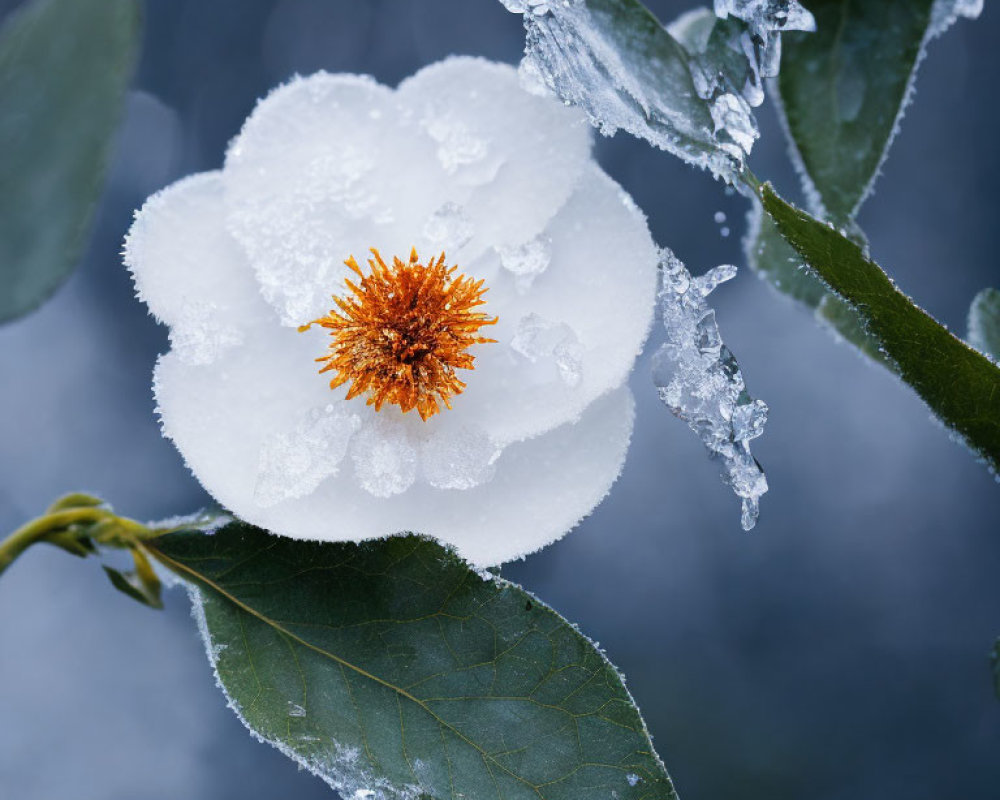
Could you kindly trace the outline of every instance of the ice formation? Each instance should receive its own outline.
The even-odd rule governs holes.
[[[984,0],[935,0],[931,14],[931,22],[928,32],[928,40],[942,34],[960,17],[975,19],[981,14],[984,6]]]
[[[763,101],[762,78],[777,74],[781,30],[812,30],[813,18],[796,0],[716,0],[715,15],[693,11],[666,30],[642,5],[625,0],[501,0],[510,11],[523,15],[527,38],[522,73],[527,85],[543,88],[585,111],[592,124],[608,136],[621,129],[735,184],[758,133],[751,107]]]
[[[163,429],[214,498],[240,518],[280,534],[306,539],[357,540],[416,530],[452,544],[476,566],[496,564],[538,549],[568,531],[604,497],[621,469],[632,426],[632,401],[625,382],[653,322],[658,254],[641,211],[591,159],[591,131],[580,111],[523,90],[515,69],[477,59],[455,58],[425,68],[393,90],[364,77],[322,74],[294,80],[262,100],[230,147],[223,169],[183,180],[150,199],[136,216],[124,253],[139,295],[171,330],[172,349],[157,364],[154,386]],[[475,370],[458,370],[467,387],[451,399],[453,407],[425,420],[389,404],[377,413],[362,395],[346,401],[346,385],[332,391],[314,361],[325,353],[330,336],[320,328],[300,333],[296,327],[326,314],[345,289],[348,255],[363,260],[372,245],[390,257],[446,252],[448,263],[488,286],[484,311],[500,320],[488,333],[496,342],[471,346]]]
[[[754,528],[759,512],[759,499],[768,489],[763,469],[750,452],[750,441],[762,434],[767,415],[767,405],[749,395],[738,363],[723,342],[714,312],[707,303],[707,297],[719,284],[736,276],[736,267],[729,265],[718,266],[700,277],[692,277],[684,265],[669,250],[663,249],[661,259],[660,305],[668,338],[654,358],[654,379],[662,402],[701,438],[712,457],[720,462],[723,479],[742,501],[741,524],[745,531]]]

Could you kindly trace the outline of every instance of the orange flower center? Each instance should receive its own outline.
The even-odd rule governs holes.
[[[439,401],[451,409],[450,398],[461,393],[467,385],[455,375],[457,369],[474,369],[474,357],[467,352],[472,345],[497,341],[476,335],[482,326],[495,324],[497,320],[473,309],[485,304],[483,280],[475,281],[445,265],[445,254],[422,265],[414,248],[407,263],[396,257],[389,267],[375,248],[371,248],[370,274],[365,275],[352,255],[345,263],[361,281],[344,280],[351,294],[334,298],[336,309],[298,329],[303,332],[315,324],[328,329],[332,337],[327,354],[315,360],[326,363],[319,372],[335,371],[329,387],[336,388],[350,381],[347,400],[367,392],[367,403],[379,411],[385,403],[398,405],[404,413],[415,408],[424,421],[440,411]]]

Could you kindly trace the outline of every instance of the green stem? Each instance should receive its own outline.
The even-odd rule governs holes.
[[[14,560],[30,546],[61,532],[73,525],[94,523],[113,518],[115,514],[105,509],[89,507],[56,511],[33,520],[17,530],[0,544],[0,576]]]

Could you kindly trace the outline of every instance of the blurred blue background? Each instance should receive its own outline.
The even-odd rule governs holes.
[[[633,378],[639,418],[626,469],[609,498],[571,536],[503,572],[528,587],[599,641],[624,674],[683,798],[996,798],[1000,787],[1000,703],[993,695],[986,654],[1000,628],[1000,486],[947,434],[908,388],[831,337],[805,313],[744,270],[715,296],[722,331],[741,362],[750,389],[772,408],[767,432],[754,446],[771,484],[756,531],[741,533],[738,505],[693,435],[658,403],[649,376],[648,356],[661,338],[655,331]],[[68,489],[91,490],[137,518],[158,518],[197,509],[208,500],[158,429],[150,387],[151,366],[168,341],[134,296],[118,253],[133,210],[151,193],[185,174],[220,166],[225,148],[258,97],[294,73],[326,70],[370,73],[389,85],[451,52],[517,62],[524,44],[521,23],[494,0],[149,0],[142,58],[86,259],[69,283],[35,315],[0,329],[0,531],[10,531]],[[0,799],[330,798],[327,786],[247,735],[216,690],[182,592],[170,592],[165,613],[149,611],[113,592],[99,568],[38,547],[0,580]],[[980,287],[1000,285],[1000,158],[997,147],[1000,10],[990,3],[978,22],[961,21],[929,50],[915,98],[877,188],[860,217],[875,256],[920,305],[962,334],[969,302]],[[678,160],[621,135],[596,141],[599,160],[648,213],[653,234],[698,273],[721,262],[741,265],[745,202]],[[795,200],[801,196],[772,107],[765,105],[752,167]],[[665,0],[649,4],[666,20],[691,6]],[[716,211],[724,212],[733,235],[722,237]],[[0,15],[18,3],[0,0]]]

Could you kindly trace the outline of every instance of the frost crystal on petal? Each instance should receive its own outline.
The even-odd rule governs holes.
[[[205,365],[214,362],[222,352],[243,342],[244,338],[243,332],[233,325],[226,323],[217,303],[193,300],[184,306],[170,332],[169,338],[172,348],[184,362],[194,365]]]
[[[759,499],[768,489],[763,469],[750,453],[750,441],[761,435],[766,421],[767,405],[748,394],[739,365],[722,340],[714,310],[708,306],[707,297],[719,284],[736,276],[736,267],[722,265],[699,277],[692,277],[684,265],[669,250],[663,249],[661,261],[661,287],[659,296],[667,340],[654,358],[654,378],[660,398],[673,414],[683,420],[699,435],[713,458],[721,462],[723,479],[742,500],[741,524],[745,531],[754,528],[759,512]]]
[[[387,412],[372,421],[356,435],[352,442],[351,453],[357,479],[363,489],[378,497],[389,497],[406,491],[415,481],[417,474],[417,451],[406,423],[401,419],[392,416]]]
[[[454,430],[443,431],[425,441],[421,449],[421,464],[425,480],[434,487],[445,489],[469,489],[487,482],[495,475],[495,463],[501,451],[483,430],[467,426]]]
[[[461,167],[482,161],[487,155],[489,151],[487,142],[473,134],[467,125],[452,117],[439,116],[431,117],[424,122],[424,128],[438,144],[437,157],[448,174],[454,174]]]
[[[502,267],[515,276],[515,286],[520,293],[528,292],[536,277],[545,271],[551,260],[551,244],[546,238],[536,238],[518,246],[498,248]]]
[[[254,492],[254,500],[260,507],[267,507],[283,501],[308,495],[326,478],[337,473],[339,464],[345,455],[351,438],[360,426],[359,418],[345,409],[331,404],[322,409],[318,408],[311,409],[302,421],[289,433],[279,433],[266,438],[261,447],[258,468],[258,477]]]
[[[569,387],[578,386],[582,378],[582,363],[583,349],[574,331],[567,324],[550,321],[532,312],[521,319],[511,343],[511,348],[531,362],[542,365],[550,364],[555,366],[562,381]]]
[[[462,206],[456,203],[449,201],[432,213],[425,224],[423,232],[425,237],[436,249],[452,253],[456,253],[470,241],[474,234],[474,227],[471,219]]]

